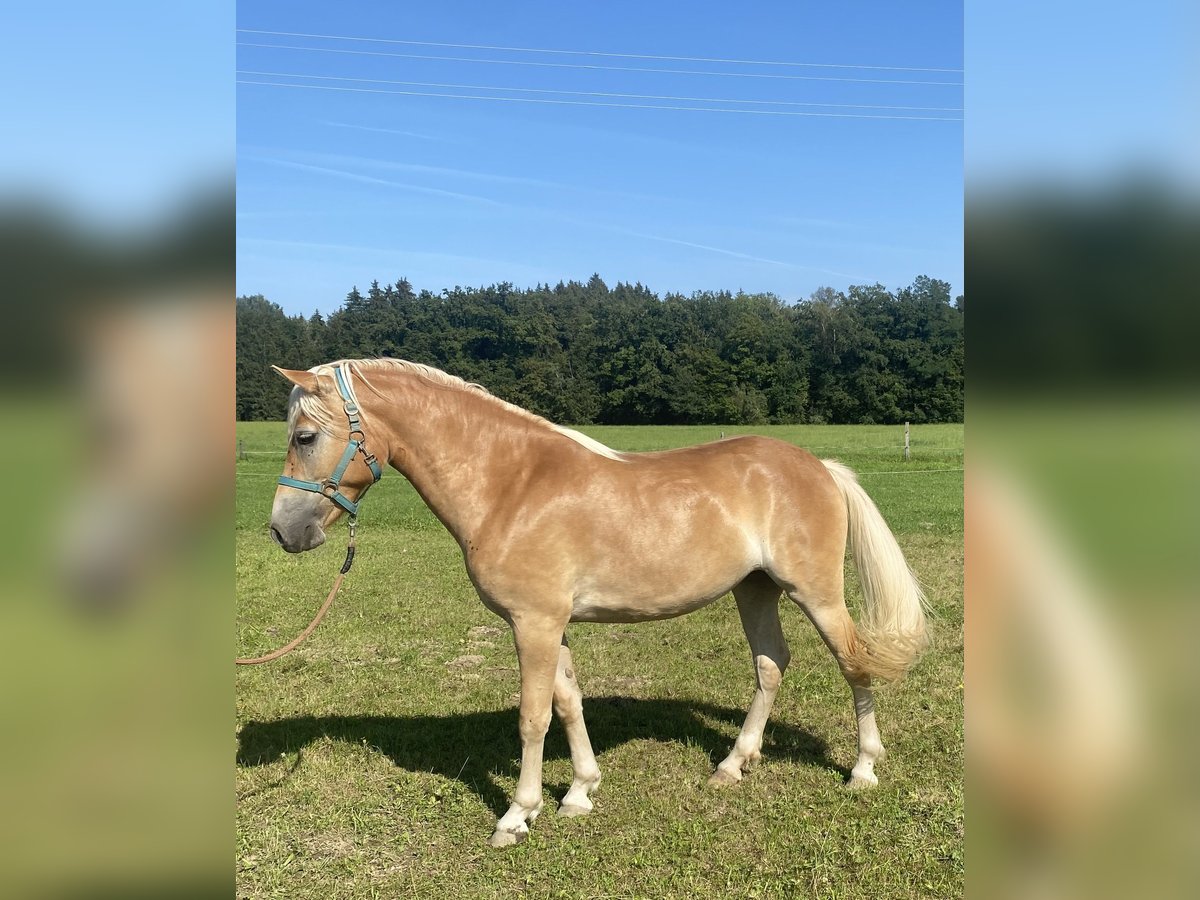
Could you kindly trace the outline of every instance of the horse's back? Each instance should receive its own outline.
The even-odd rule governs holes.
[[[607,467],[614,484],[624,483],[648,500],[656,497],[659,492],[693,492],[752,507],[783,497],[804,502],[808,499],[835,496],[836,486],[821,461],[805,449],[777,439],[758,435],[745,435],[678,449],[628,455],[622,469]]]
[[[844,505],[830,476],[817,458],[792,444],[759,436],[744,436],[676,450],[628,455],[623,462],[602,461],[556,528],[542,535],[554,568],[569,572],[577,619],[604,621],[667,617],[687,612],[723,594],[757,568],[770,571],[782,545],[795,544],[805,548],[827,543],[839,560],[845,537]]]

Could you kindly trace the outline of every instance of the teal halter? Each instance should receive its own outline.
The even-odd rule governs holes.
[[[339,491],[339,486],[346,469],[356,454],[361,452],[373,475],[373,484],[381,479],[382,471],[377,459],[365,448],[365,437],[358,417],[359,411],[350,391],[348,373],[344,373],[341,364],[333,366],[336,386],[343,401],[344,410],[348,418],[350,430],[348,444],[332,474],[323,482],[306,481],[281,475],[277,481],[281,485],[321,494],[345,510],[353,517],[357,515],[359,504],[367,489],[360,494],[358,502],[351,500]]]

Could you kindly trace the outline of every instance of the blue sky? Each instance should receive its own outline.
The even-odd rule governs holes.
[[[770,291],[796,301],[819,287],[879,282],[897,288],[926,273],[962,290],[962,12],[960,3],[721,3],[563,2],[396,4],[245,2],[238,7],[238,80],[237,91],[238,199],[238,292],[262,293],[293,313],[335,310],[351,287],[407,277],[419,290],[510,281],[520,286],[600,274],[609,282],[640,281],[659,292],[710,289]],[[629,54],[610,56],[437,46],[433,43]],[[458,99],[419,94],[516,97],[556,103]],[[746,113],[581,104],[757,110]],[[711,59],[820,64],[787,66],[703,61]],[[378,39],[355,41],[249,31]]]
[[[107,228],[134,225],[172,214],[193,191],[226,185],[232,170],[234,134],[234,10],[221,3],[164,3],[159,0],[126,0],[109,4],[81,3],[9,5],[5,12],[5,45],[0,57],[0,76],[7,87],[0,93],[0,119],[6,127],[0,146],[0,199],[15,194],[51,201],[79,217]]]
[[[1200,56],[1194,50],[1200,27],[1200,5],[1193,0],[1149,0],[1136,4],[1098,4],[1091,0],[1007,0],[970,4],[967,15],[965,49],[968,72],[967,170],[972,187],[1007,192],[1013,185],[1034,182],[1072,188],[1101,189],[1131,172],[1166,179],[1195,193],[1200,181],[1200,128],[1196,92],[1200,79]]]

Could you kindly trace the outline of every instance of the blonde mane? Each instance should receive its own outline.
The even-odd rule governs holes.
[[[578,431],[557,425],[542,417],[493,395],[484,387],[430,366],[405,360],[386,358],[343,360],[313,367],[309,371],[318,376],[333,378],[333,366],[339,365],[348,370],[354,377],[348,379],[351,395],[358,405],[354,382],[361,381],[373,394],[383,396],[367,377],[367,373],[397,371],[413,374],[436,386],[458,391],[467,391],[475,393],[529,421],[537,423],[572,440],[591,452],[614,461],[625,461],[625,455]],[[339,423],[340,416],[330,411],[319,397],[295,387],[289,400],[288,417],[289,435],[294,429],[297,416],[302,413],[327,432],[336,433],[345,423]]]

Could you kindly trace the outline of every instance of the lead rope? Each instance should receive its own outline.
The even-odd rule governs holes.
[[[352,516],[349,519],[349,541],[347,547],[345,560],[331,587],[328,596],[311,622],[298,636],[286,645],[270,653],[252,658],[235,658],[235,665],[257,665],[280,658],[295,649],[313,632],[329,609],[340,588],[346,574],[352,566],[355,554],[356,517]]]

